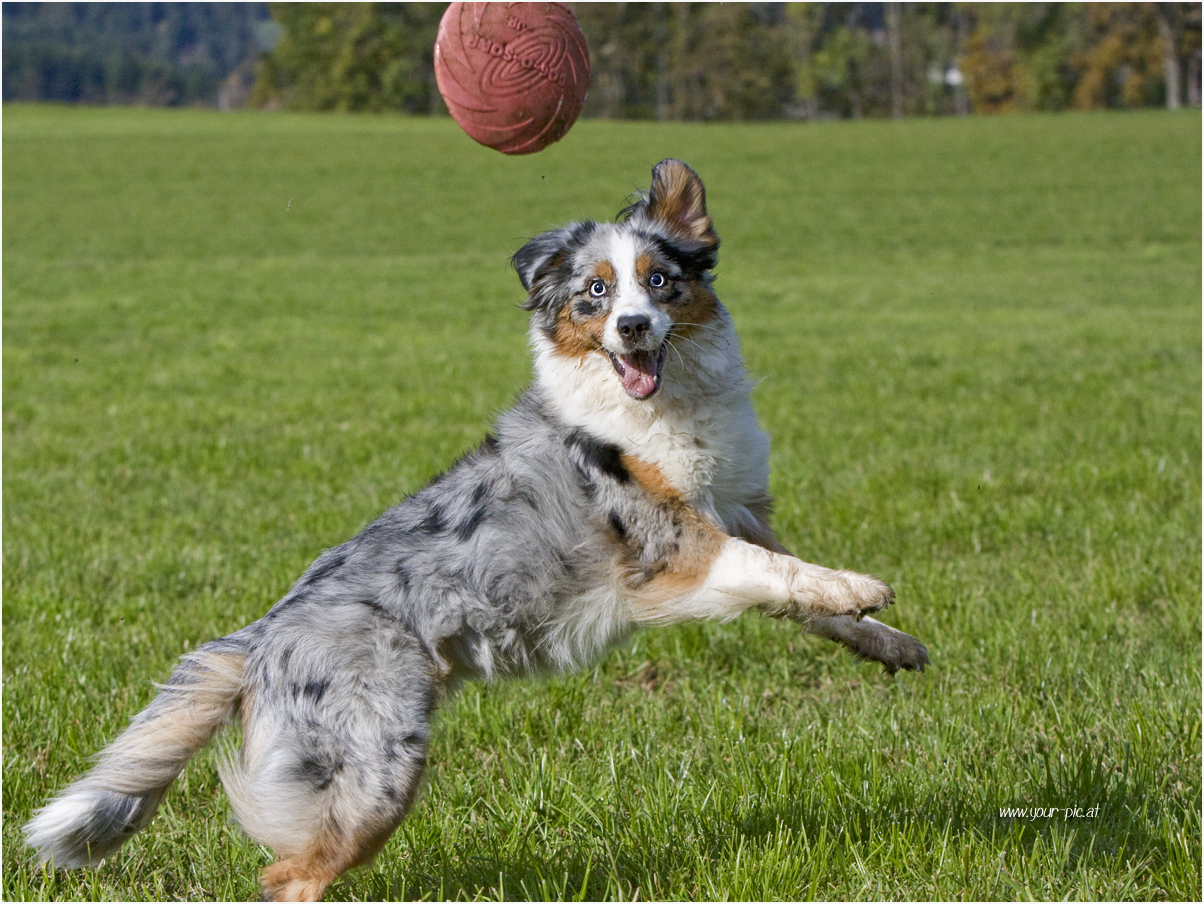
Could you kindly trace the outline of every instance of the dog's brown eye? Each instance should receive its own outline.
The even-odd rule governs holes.
[[[606,294],[606,283],[602,280],[598,279],[593,281],[590,285],[589,290],[590,294],[595,297],[601,297]]]
[[[660,288],[665,286],[667,281],[664,275],[659,272],[653,272],[649,278],[649,285],[654,288]]]

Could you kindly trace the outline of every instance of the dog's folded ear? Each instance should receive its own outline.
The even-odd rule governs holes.
[[[528,310],[546,309],[555,314],[567,299],[567,288],[570,282],[572,251],[585,243],[597,227],[596,223],[587,221],[546,232],[530,240],[514,254],[511,261],[529,298],[524,307]]]
[[[540,277],[556,267],[556,258],[563,253],[565,245],[562,234],[565,230],[561,229],[542,234],[529,241],[513,255],[511,262],[519,277],[524,289],[530,293]]]
[[[692,255],[703,270],[715,267],[720,241],[706,208],[705,188],[701,179],[688,165],[678,159],[668,158],[653,167],[651,188],[647,194],[620,212],[620,218],[648,224]]]
[[[653,168],[651,188],[647,200],[646,217],[663,224],[675,235],[684,239],[698,241],[707,244],[718,244],[719,240],[706,209],[705,188],[700,178],[690,167],[680,160],[670,158],[662,161]]]

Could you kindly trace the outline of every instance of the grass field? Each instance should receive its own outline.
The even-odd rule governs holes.
[[[209,752],[190,764],[150,828],[96,872],[54,875],[31,864],[18,827],[144,705],[180,653],[260,617],[322,549],[341,542],[476,442],[529,376],[520,288],[506,261],[528,236],[570,219],[611,217],[662,156],[682,156],[702,174],[723,246],[717,288],[741,330],[761,421],[772,436],[776,525],[785,544],[814,562],[875,572],[896,586],[899,602],[884,619],[928,642],[932,669],[891,679],[785,624],[755,618],[642,633],[583,675],[468,688],[444,708],[424,795],[376,864],[332,886],[336,898],[833,899],[1200,899],[1201,891],[1201,124],[1198,112],[753,126],[579,123],[564,142],[535,157],[508,159],[473,145],[449,120],[6,107],[4,111],[3,897],[7,899],[251,899],[267,855],[231,825]],[[1058,808],[1053,815],[1004,814],[1010,808]]]

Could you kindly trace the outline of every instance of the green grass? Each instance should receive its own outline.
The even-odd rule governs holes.
[[[580,676],[468,688],[444,708],[424,795],[374,867],[337,882],[330,898],[1199,899],[1201,895],[1201,122],[1198,112],[761,126],[579,123],[564,142],[535,157],[509,159],[474,146],[447,120],[6,107],[4,111],[3,895],[5,899],[250,899],[266,855],[231,826],[209,753],[187,768],[152,826],[96,872],[53,875],[31,865],[18,826],[145,704],[181,652],[261,616],[320,550],[342,541],[477,441],[529,377],[520,287],[506,260],[528,236],[573,218],[610,217],[662,156],[681,156],[702,173],[723,247],[717,287],[740,327],[763,424],[772,435],[776,523],[785,544],[814,562],[880,573],[899,593],[887,620],[929,643],[932,669],[892,680],[789,625],[758,619],[645,632]],[[1099,807],[1094,816],[1027,819],[999,815],[1007,807]]]

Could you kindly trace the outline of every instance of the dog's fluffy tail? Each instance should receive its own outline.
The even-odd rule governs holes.
[[[101,753],[95,767],[40,809],[24,829],[28,843],[37,849],[40,859],[63,869],[94,865],[108,856],[151,820],[166,789],[182,770],[185,764],[209,739],[231,713],[242,691],[245,654],[219,641],[185,656],[155,700]]]

